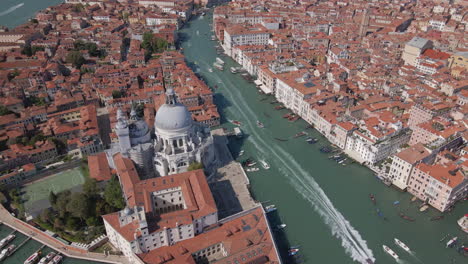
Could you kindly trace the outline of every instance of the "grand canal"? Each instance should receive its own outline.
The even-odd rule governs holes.
[[[342,166],[328,159],[326,155],[319,152],[319,146],[328,144],[316,131],[308,130],[309,135],[320,139],[319,143],[311,145],[305,143],[304,138],[293,139],[293,135],[303,130],[306,125],[302,120],[292,124],[281,117],[286,111],[275,111],[270,103],[273,97],[260,101],[264,96],[257,93],[254,85],[228,71],[209,73],[208,71],[217,56],[210,33],[211,13],[203,18],[196,18],[184,27],[180,33],[183,50],[188,62],[207,82],[212,88],[217,84],[216,100],[224,122],[223,126],[232,128],[227,119],[239,120],[246,135],[243,141],[233,141],[230,147],[235,155],[242,149],[246,151],[243,157],[264,158],[270,163],[272,169],[249,174],[252,191],[258,201],[268,201],[278,206],[278,218],[287,225],[284,233],[275,235],[282,249],[289,244],[300,245],[304,263],[337,264],[362,262],[366,258],[375,258],[377,264],[396,263],[393,259],[382,251],[382,244],[386,244],[395,250],[401,259],[400,263],[415,263],[438,264],[465,263],[466,259],[457,253],[456,249],[446,249],[445,244],[438,241],[446,235],[457,236],[467,244],[468,238],[456,225],[456,220],[468,211],[467,203],[458,204],[456,208],[441,221],[430,221],[431,216],[440,215],[432,209],[428,212],[420,213],[417,209],[419,203],[410,203],[410,196],[406,193],[401,193],[380,183],[368,169],[356,164]],[[0,25],[13,27],[25,22],[37,11],[48,6],[63,2],[62,0],[2,0],[0,11]],[[39,248],[40,244],[32,240],[23,246],[9,259],[2,263],[21,263],[32,252]],[[393,242],[394,236],[403,241],[413,250],[411,255],[400,250]],[[398,216],[399,210],[414,218],[416,222],[407,222]],[[0,226],[0,238],[5,236],[12,231],[4,226]],[[376,195],[378,205],[374,206],[367,197],[371,192]],[[67,259],[64,263],[77,264],[94,263],[86,261]],[[230,58],[223,57],[228,67],[237,66]],[[266,124],[264,129],[256,128],[256,119]],[[20,243],[25,237],[19,234],[14,243]],[[277,142],[274,138],[289,138],[288,142]],[[383,213],[387,221],[377,215],[377,209]],[[394,201],[401,201],[397,207],[393,205]]]
[[[382,251],[382,244],[390,246],[401,257],[400,263],[423,263],[432,264],[461,263],[467,260],[457,253],[456,249],[448,249],[439,240],[447,234],[460,237],[462,242],[468,243],[468,237],[457,227],[456,220],[468,211],[468,204],[458,204],[456,209],[439,221],[429,221],[430,218],[439,214],[432,209],[424,213],[418,211],[419,202],[410,203],[411,196],[386,186],[376,179],[371,171],[361,165],[353,164],[342,166],[331,160],[319,151],[319,147],[329,143],[314,130],[307,130],[310,136],[317,137],[320,141],[314,145],[307,144],[303,138],[292,138],[297,133],[304,130],[307,124],[302,121],[291,123],[281,117],[287,110],[276,111],[270,102],[275,99],[271,96],[261,101],[266,96],[258,93],[254,85],[244,80],[240,75],[232,74],[228,68],[238,65],[228,57],[221,56],[226,63],[225,71],[222,72],[211,67],[217,56],[215,48],[216,42],[211,40],[210,26],[212,19],[210,13],[206,16],[195,18],[180,31],[181,43],[187,62],[212,87],[217,86],[215,98],[222,116],[223,126],[233,128],[227,120],[239,120],[242,124],[241,128],[246,135],[243,141],[232,140],[230,147],[235,156],[242,148],[245,152],[242,158],[266,159],[272,165],[270,170],[249,173],[253,195],[259,201],[269,201],[277,206],[279,219],[287,225],[285,233],[277,234],[277,239],[282,249],[283,256],[285,245],[301,245],[304,263],[365,263],[366,258],[376,259],[376,263],[395,263],[394,259]],[[393,241],[395,237],[403,241],[413,250],[412,254],[408,254],[396,246]],[[415,219],[415,222],[408,222],[397,215],[400,211]],[[369,198],[369,192],[376,195],[377,205],[373,205]],[[256,124],[257,119],[265,124],[265,129],[258,128]],[[288,138],[287,142],[279,142],[274,138]],[[377,208],[383,213],[386,220],[378,216]],[[393,205],[395,201],[400,201],[398,206]],[[209,73],[209,68],[213,68],[214,73]]]

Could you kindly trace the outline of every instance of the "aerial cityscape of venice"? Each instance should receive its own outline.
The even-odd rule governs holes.
[[[267,264],[456,264],[468,261],[468,0],[2,0],[0,10],[0,264]]]

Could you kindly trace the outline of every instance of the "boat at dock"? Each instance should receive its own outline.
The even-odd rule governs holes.
[[[280,110],[286,108],[284,106],[280,105],[279,106],[275,106],[274,110],[275,109],[276,110]]]
[[[329,153],[333,150],[332,149],[326,146],[324,146],[320,148],[320,152],[325,153]]]
[[[258,120],[257,119],[256,123],[259,128],[264,128],[265,127],[263,123]]]
[[[314,144],[318,142],[318,140],[319,139],[315,138],[308,137],[306,140],[306,142],[310,144]]]
[[[259,171],[259,168],[255,167],[251,168],[247,168],[246,171],[249,172],[254,172]]]
[[[291,249],[288,251],[288,255],[291,256],[295,256],[297,253],[298,255],[299,249]]]
[[[421,207],[419,210],[421,212],[425,212],[429,207],[429,206],[425,204],[422,206]]]
[[[36,252],[29,257],[29,258],[24,261],[24,264],[32,264],[36,263],[36,262],[39,258],[40,257],[40,253],[38,252]]]
[[[238,155],[239,157],[243,155],[245,151],[244,150],[240,150],[239,154]]]
[[[270,165],[264,160],[260,160],[260,162],[263,168],[266,170],[270,169]]]
[[[0,261],[4,260],[6,258],[11,255],[11,254],[14,250],[16,246],[13,244],[9,246],[5,249],[3,249],[0,253]]]
[[[213,69],[212,68],[208,68],[208,71],[211,73],[213,73]]]
[[[275,104],[279,102],[276,100],[274,100],[269,103],[271,104]]]
[[[221,58],[217,57],[216,59],[216,63],[218,63],[224,66],[225,63]]]
[[[51,252],[46,255],[46,256],[41,258],[38,264],[47,264],[51,262],[49,261],[52,261],[55,256],[56,258],[56,254],[55,252]]]
[[[395,243],[403,249],[408,252],[410,252],[411,251],[409,247],[401,241],[399,239],[395,238],[394,239]]]
[[[276,205],[269,205],[265,207],[266,214],[267,213],[269,213],[277,210],[278,209],[274,206]]]
[[[294,136],[294,138],[296,138],[304,136],[307,134],[306,132],[302,131],[303,132],[296,133]]]
[[[217,69],[221,71],[225,70],[224,69],[224,65],[222,65],[218,63],[214,62],[216,63],[213,63],[213,66]]]
[[[64,256],[58,255],[57,255],[47,264],[58,264],[62,261],[63,257]]]
[[[374,263],[371,259],[367,258],[369,259],[366,259],[367,264],[374,264]]]
[[[237,69],[235,67],[231,67],[230,70],[230,72],[234,74],[238,73]]]
[[[289,118],[291,114],[289,113],[286,114],[281,117],[285,118]]]
[[[384,245],[382,246],[384,251],[394,258],[396,260],[400,259],[399,258],[399,257],[392,249],[391,250],[388,246]]]
[[[446,247],[449,248],[447,247],[452,247],[457,243],[458,237],[455,237],[453,238],[446,243]]]
[[[298,120],[300,117],[295,115],[290,117],[287,119],[291,122],[294,122]]]
[[[465,233],[468,233],[468,214],[466,214],[458,220],[457,223],[462,229]]]
[[[11,234],[1,240],[0,243],[0,248],[2,248],[9,244],[16,236],[13,234]]]

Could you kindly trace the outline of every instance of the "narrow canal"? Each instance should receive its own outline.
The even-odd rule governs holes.
[[[447,249],[444,242],[438,242],[445,235],[458,236],[462,243],[468,244],[468,237],[457,227],[456,220],[468,211],[468,204],[458,204],[456,209],[439,221],[429,221],[431,217],[439,215],[433,208],[421,214],[417,209],[421,202],[410,203],[411,196],[386,186],[376,179],[371,171],[359,164],[340,165],[328,158],[329,154],[321,154],[319,147],[329,143],[314,130],[307,130],[310,136],[319,138],[318,144],[307,144],[304,138],[292,138],[297,133],[304,130],[307,124],[303,121],[292,123],[282,117],[288,110],[274,110],[273,97],[259,94],[254,85],[246,81],[239,75],[233,74],[228,70],[231,66],[240,66],[226,56],[220,56],[226,62],[225,71],[217,71],[212,65],[218,55],[215,50],[216,42],[210,40],[213,33],[210,29],[212,14],[206,16],[195,18],[180,31],[179,37],[188,64],[203,77],[210,87],[217,86],[215,98],[221,114],[224,127],[233,128],[227,120],[239,120],[242,124],[241,128],[246,135],[242,141],[231,141],[230,147],[235,156],[243,149],[245,153],[239,160],[249,157],[256,159],[265,159],[271,165],[271,169],[248,173],[253,194],[258,201],[269,201],[277,206],[279,220],[287,225],[282,234],[275,234],[285,261],[291,261],[284,257],[287,245],[301,245],[301,252],[304,263],[364,263],[367,258],[376,259],[376,263],[394,263],[394,259],[382,251],[382,244],[390,246],[401,258],[400,263],[424,263],[428,264],[465,263],[466,259],[458,253],[456,249]],[[411,254],[406,253],[393,242],[395,237],[406,243],[412,250]],[[409,222],[399,217],[400,211],[415,219],[415,222]],[[377,204],[373,205],[369,198],[369,193],[376,194]],[[265,128],[258,128],[256,124],[257,119],[265,124]],[[284,142],[277,141],[275,138],[289,139]],[[377,209],[383,213],[383,217],[377,214]],[[213,68],[213,73],[208,72],[208,68]],[[394,201],[399,201],[400,205],[394,205]]]

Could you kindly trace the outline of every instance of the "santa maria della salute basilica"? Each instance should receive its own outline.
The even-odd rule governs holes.
[[[133,161],[141,179],[145,179],[170,175],[187,171],[190,164],[195,162],[202,163],[207,172],[212,171],[216,164],[215,152],[213,142],[213,138],[208,127],[193,121],[190,113],[185,106],[177,102],[176,96],[172,89],[168,89],[166,93],[166,102],[159,109],[156,113],[154,127],[154,134],[149,126],[144,120],[137,116],[136,111],[132,108],[129,118],[120,108],[117,113],[117,123],[115,127],[115,132],[119,140],[108,153],[109,156],[119,152],[124,156],[129,158]]]

